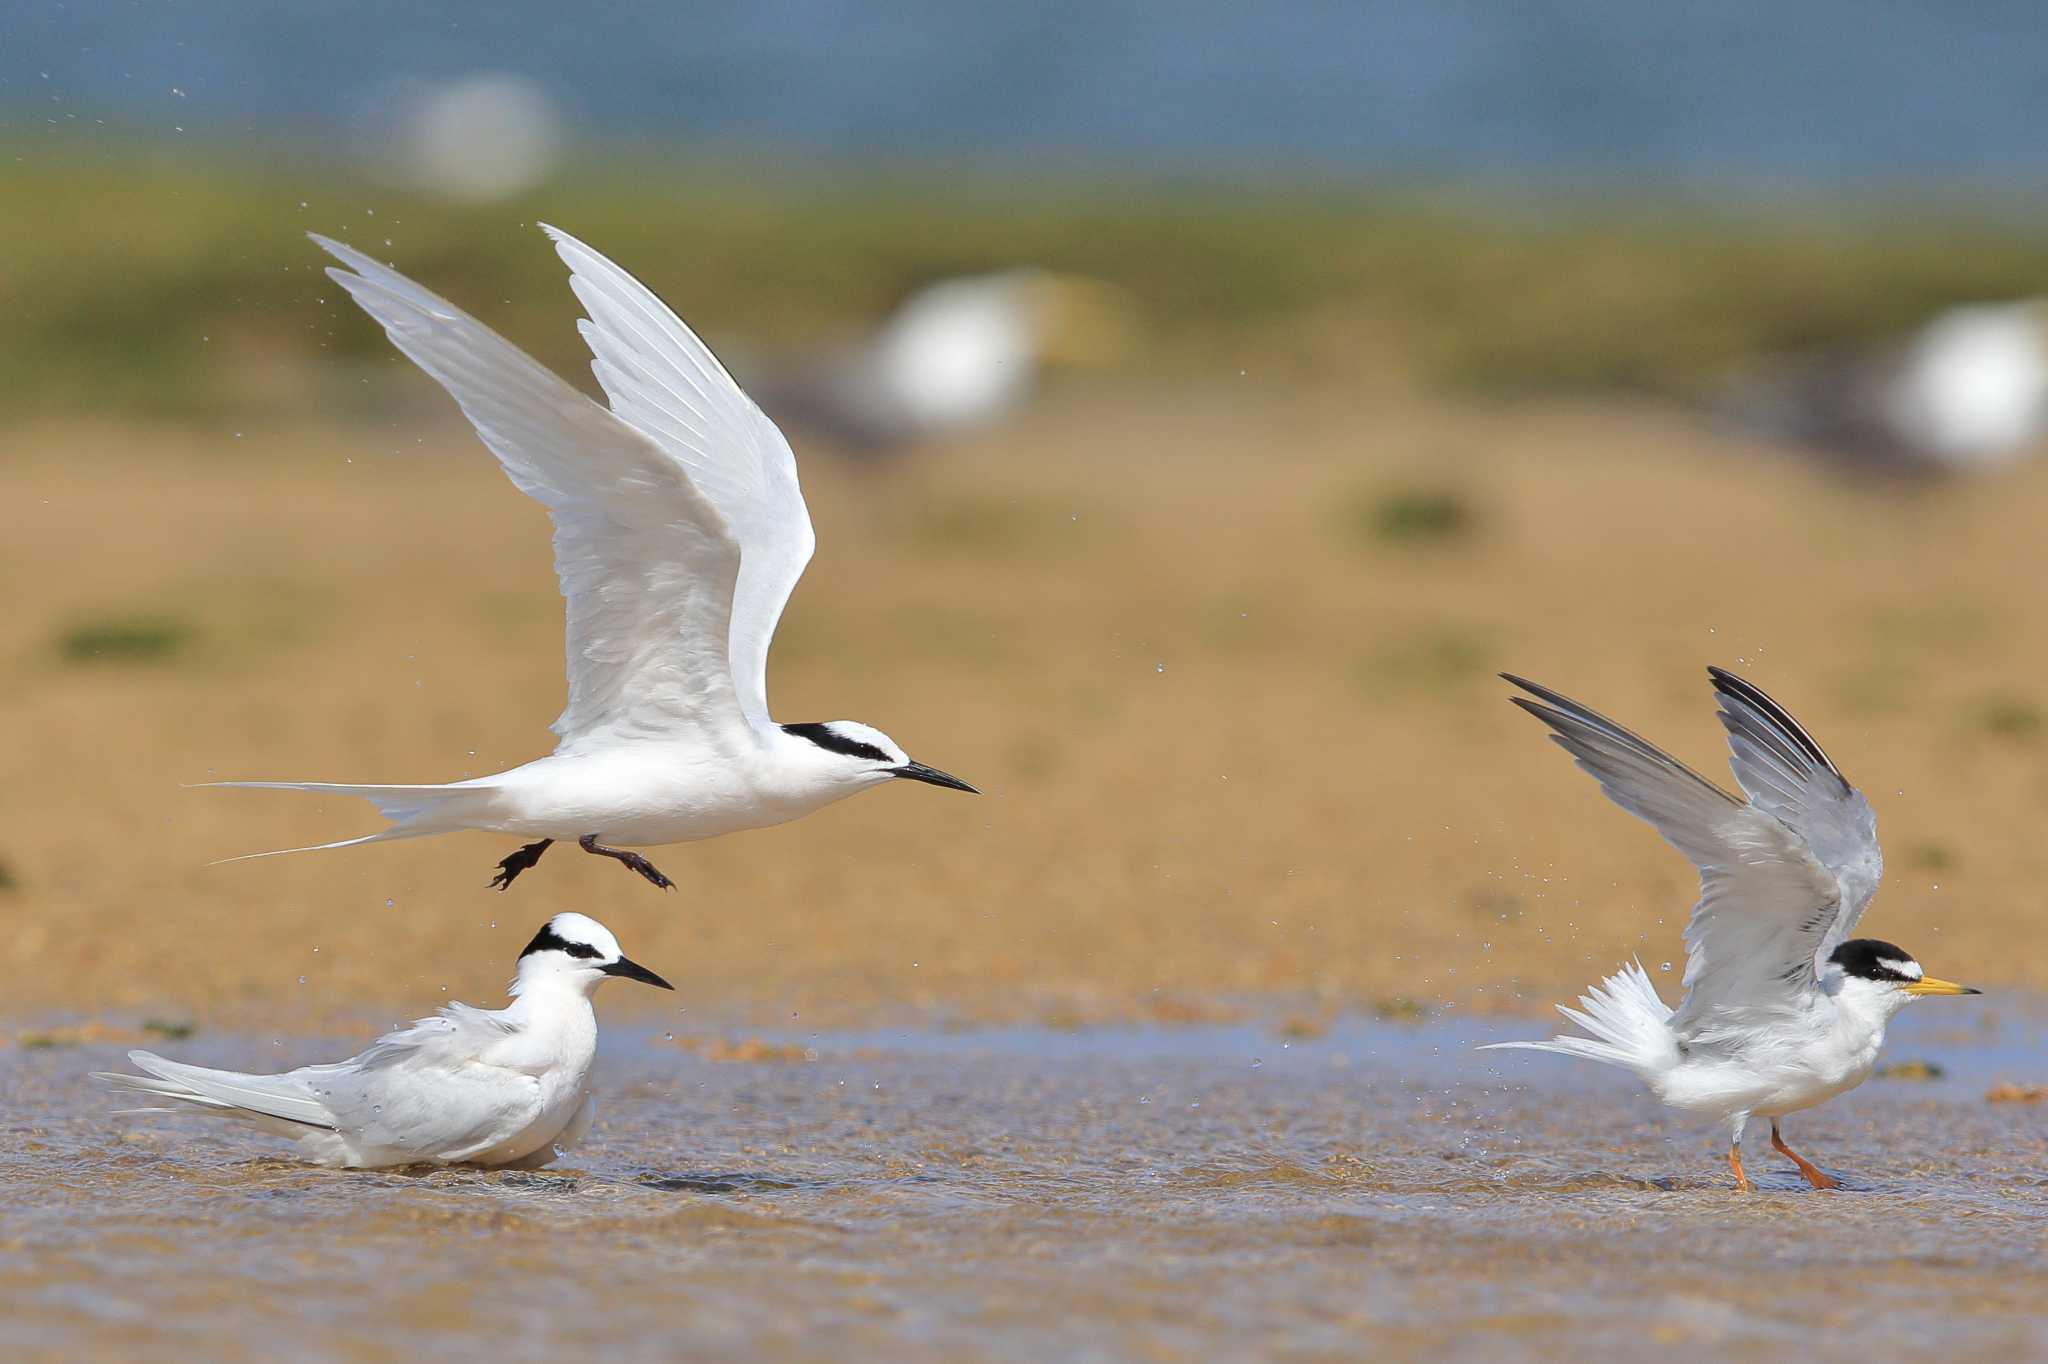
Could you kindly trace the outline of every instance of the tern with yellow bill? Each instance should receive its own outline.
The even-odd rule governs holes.
[[[1977,994],[1977,990],[1926,976],[1909,953],[1884,941],[1848,937],[1877,889],[1883,867],[1872,807],[1799,724],[1758,688],[1724,669],[1709,668],[1732,750],[1731,767],[1747,799],[1738,799],[1633,733],[1554,691],[1510,674],[1503,677],[1536,699],[1511,698],[1540,721],[1615,803],[1646,821],[1699,868],[1702,892],[1685,931],[1684,995],[1675,1011],[1662,1001],[1640,963],[1629,964],[1560,1012],[1590,1035],[1491,1044],[1577,1056],[1629,1069],[1672,1108],[1717,1116],[1730,1126],[1729,1160],[1739,1192],[1751,1189],[1740,1158],[1744,1129],[1752,1116],[1770,1119],[1772,1143],[1816,1189],[1834,1189],[1840,1182],[1788,1148],[1780,1134],[1779,1118],[1817,1105],[1862,1083],[1874,1068],[1889,1020],[1909,1002],[1924,996]]]

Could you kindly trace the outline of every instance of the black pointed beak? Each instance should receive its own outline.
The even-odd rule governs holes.
[[[913,780],[974,794],[980,794],[977,788],[954,776],[919,762],[912,761],[891,770],[895,777]]]
[[[663,978],[637,963],[624,957],[601,968],[602,974],[636,981],[672,991],[674,987]]]

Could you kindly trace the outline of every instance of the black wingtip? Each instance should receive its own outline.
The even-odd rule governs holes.
[[[1796,744],[1805,756],[1836,777],[1847,791],[1853,787],[1839,767],[1791,714],[1758,686],[1730,670],[1710,664],[1708,670],[1718,695],[1739,700],[1757,711],[1770,723]]]
[[[1541,718],[1546,713],[1560,715],[1578,713],[1610,729],[1625,733],[1622,727],[1580,703],[1551,688],[1527,678],[1504,672],[1499,677],[1547,704],[1541,707],[1531,707],[1523,697],[1508,698]]]

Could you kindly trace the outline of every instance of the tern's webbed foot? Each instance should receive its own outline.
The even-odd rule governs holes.
[[[588,853],[613,858],[637,873],[658,888],[673,889],[675,884],[643,856],[633,851],[601,845],[597,840],[599,835],[589,834],[579,839],[579,846]]]
[[[499,870],[489,884],[490,888],[506,890],[520,874],[536,865],[553,840],[544,839],[523,846],[503,859],[498,865]]]

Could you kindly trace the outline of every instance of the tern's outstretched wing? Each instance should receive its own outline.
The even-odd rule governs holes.
[[[1538,698],[1537,703],[1517,696],[1513,701],[1549,726],[1555,739],[1617,804],[1646,820],[1697,866],[1702,893],[1686,928],[1685,997],[1671,1023],[1681,1041],[1706,1040],[1725,1028],[1741,1026],[1748,1014],[1782,1009],[1816,986],[1817,965],[1845,901],[1841,881],[1815,855],[1804,835],[1757,801],[1741,802],[1653,745],[1578,703],[1526,679],[1505,675],[1505,679]]]
[[[1730,737],[1732,771],[1753,805],[1776,817],[1804,840],[1813,856],[1834,876],[1841,888],[1842,909],[1819,949],[1821,960],[1848,937],[1880,885],[1883,867],[1874,811],[1866,797],[1854,788],[1806,731],[1761,689],[1725,669],[1709,667],[1720,702],[1720,718]]]
[[[593,352],[593,371],[616,416],[650,437],[685,470],[692,485],[722,516],[743,549],[733,606],[729,654],[740,705],[757,724],[768,724],[765,673],[770,644],[782,611],[814,551],[814,534],[788,442],[707,347],[649,288],[599,253],[562,231],[543,225],[572,272],[571,286],[590,315],[578,328]]]
[[[657,441],[586,397],[487,327],[423,287],[348,246],[316,235],[314,240],[349,268],[328,271],[385,330],[393,343],[450,392],[517,487],[547,507],[555,526],[555,559],[565,603],[569,703],[553,727],[565,748],[617,733],[732,732],[744,725],[728,657],[733,596],[741,569],[740,546],[725,518]]]

